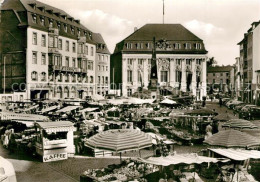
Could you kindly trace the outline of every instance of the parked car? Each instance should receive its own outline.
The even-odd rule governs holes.
[[[243,107],[247,105],[246,103],[240,103],[242,104],[235,105],[233,108],[233,109],[235,112],[239,112]]]
[[[248,112],[249,108],[256,107],[258,107],[256,105],[248,104],[246,105],[242,108],[241,107],[241,112]]]
[[[243,102],[242,101],[232,100],[228,102],[227,103],[226,105],[227,107],[232,109],[235,105],[242,104]]]

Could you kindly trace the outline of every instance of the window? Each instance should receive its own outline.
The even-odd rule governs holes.
[[[223,76],[223,73],[221,73],[220,76]]]
[[[201,65],[201,59],[196,59],[196,64]]]
[[[176,59],[176,63],[177,65],[181,65],[181,59]]]
[[[77,43],[73,42],[72,49],[75,54],[76,51],[76,44]]]
[[[88,76],[86,76],[85,82],[88,83]]]
[[[67,33],[68,28],[66,24],[64,24],[64,31]]]
[[[132,94],[132,89],[127,89],[127,96],[131,96]]]
[[[62,39],[59,39],[58,42],[58,49],[61,50],[62,50]]]
[[[62,82],[63,74],[59,73],[61,74],[58,74],[58,82]]]
[[[100,84],[101,80],[100,76],[98,76],[98,84]]]
[[[102,66],[102,71],[105,71],[105,66]]]
[[[161,71],[161,82],[167,82],[168,80],[168,71]]]
[[[32,55],[32,64],[37,64],[37,52],[33,52]]]
[[[40,22],[43,27],[45,25],[45,21],[44,17],[41,17],[41,21]]]
[[[46,47],[46,35],[42,35],[41,44],[41,46]]]
[[[44,53],[42,53],[41,62],[42,65],[46,65],[46,54]]]
[[[33,23],[37,23],[37,17],[35,13],[34,15],[33,13],[32,18]]]
[[[46,74],[47,73],[43,72],[41,74],[41,81],[46,81]]]
[[[37,33],[35,32],[33,32],[32,44],[35,45],[37,45]]]
[[[106,66],[106,71],[108,71],[108,66]]]
[[[86,44],[85,48],[85,52],[87,56],[88,54],[88,46]]]
[[[98,65],[98,71],[100,71],[100,65]]]
[[[104,55],[102,55],[102,59],[100,60],[104,61]]]
[[[72,60],[72,67],[74,67],[75,69],[76,65],[76,59],[74,57]]]
[[[108,77],[105,77],[105,84],[108,84]]]
[[[91,56],[95,55],[94,54],[94,49],[95,48],[91,47]]]
[[[147,48],[148,49],[152,48],[151,47],[150,43],[148,43],[146,44]]]
[[[213,79],[213,83],[215,83],[215,79]]]
[[[142,83],[142,76],[139,70],[138,72],[138,83]]]
[[[181,44],[179,43],[175,43],[174,45],[174,49],[181,49]]]
[[[127,82],[132,82],[132,70],[127,70]]]
[[[176,82],[179,82],[180,84],[181,80],[182,72],[180,71],[176,71],[176,80],[175,78]]]
[[[93,62],[91,61],[92,62],[88,62],[88,70],[93,70]]]
[[[68,67],[69,67],[69,57],[66,57],[65,62],[65,66]]]
[[[61,30],[61,26],[60,23],[57,23],[58,30]]]
[[[185,49],[191,49],[191,44],[189,43],[185,43]]]
[[[49,22],[49,27],[52,28],[53,26],[53,20],[50,19]]]
[[[131,65],[133,64],[133,59],[127,59],[128,64]]]
[[[213,73],[213,76],[215,76],[215,73]]]
[[[138,59],[138,65],[143,65],[143,59]]]
[[[200,43],[196,43],[195,46],[196,49],[201,49],[201,44]]]
[[[69,41],[66,41],[66,51],[69,51]]]
[[[143,43],[137,43],[136,46],[137,49],[143,49]]]
[[[90,76],[90,83],[93,83],[94,82],[93,77],[94,76]]]
[[[132,43],[126,43],[126,48],[128,49],[132,49]]]
[[[191,65],[192,60],[190,59],[186,59],[186,63],[187,65]]]
[[[72,76],[72,82],[76,82],[76,75],[74,73]]]
[[[82,68],[82,60],[80,59],[78,59],[78,68]]]
[[[106,77],[102,76],[102,84],[106,83],[105,82],[105,78]]]
[[[227,78],[229,75],[229,73],[226,73]]]
[[[36,71],[34,71],[31,73],[31,77],[32,81],[37,81],[38,79],[38,75]]]

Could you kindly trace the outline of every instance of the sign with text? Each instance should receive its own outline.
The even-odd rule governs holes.
[[[57,153],[59,154],[54,154],[44,155],[43,158],[43,162],[50,162],[55,161],[68,159],[67,153]]]

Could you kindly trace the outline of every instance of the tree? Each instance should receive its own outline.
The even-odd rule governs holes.
[[[217,64],[217,62],[214,57],[213,57],[209,58],[209,60],[207,62],[207,67],[210,67]]]

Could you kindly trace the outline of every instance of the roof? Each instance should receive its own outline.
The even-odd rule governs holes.
[[[202,40],[187,29],[182,25],[180,24],[147,24],[142,27],[126,38],[125,40],[153,40],[153,37],[156,37],[156,40],[164,39],[169,40],[190,41],[192,40],[197,41],[202,41]]]
[[[249,159],[260,159],[260,151],[252,150],[233,149],[208,149],[216,153],[233,160],[240,161],[246,160]]]
[[[60,112],[58,113],[63,112],[68,112],[76,109],[80,107],[81,106],[69,106],[65,107],[55,112]]]
[[[74,124],[72,122],[68,121],[56,121],[54,122],[37,122],[36,125],[37,126],[40,128],[41,128],[48,132],[61,132],[70,131],[74,131]]]
[[[108,49],[106,44],[101,34],[99,33],[93,33],[92,36],[93,41],[97,43],[97,44],[101,44],[104,45],[104,48],[98,48],[98,45],[96,51],[98,53],[108,54],[111,54]]]
[[[135,31],[130,35],[116,45],[114,52],[115,53],[122,51],[125,53],[141,52],[144,53],[152,53],[153,41],[154,36],[157,41],[162,40],[166,40],[170,47],[167,48],[167,50],[158,48],[157,52],[166,53],[176,53],[181,54],[179,53],[188,54],[206,54],[207,52],[204,47],[203,40],[198,37],[182,25],[180,24],[147,24]],[[191,49],[185,49],[184,44],[187,43],[191,43]],[[175,49],[173,43],[177,43],[181,44],[181,48]],[[195,43],[201,43],[201,49],[195,49]],[[130,49],[126,47],[126,43],[135,43]],[[143,43],[142,48],[137,47],[137,43]],[[148,44],[152,46],[147,46]]]
[[[208,67],[207,70],[208,73],[219,72],[228,72],[232,70],[233,68],[233,66],[216,66],[214,67]]]

